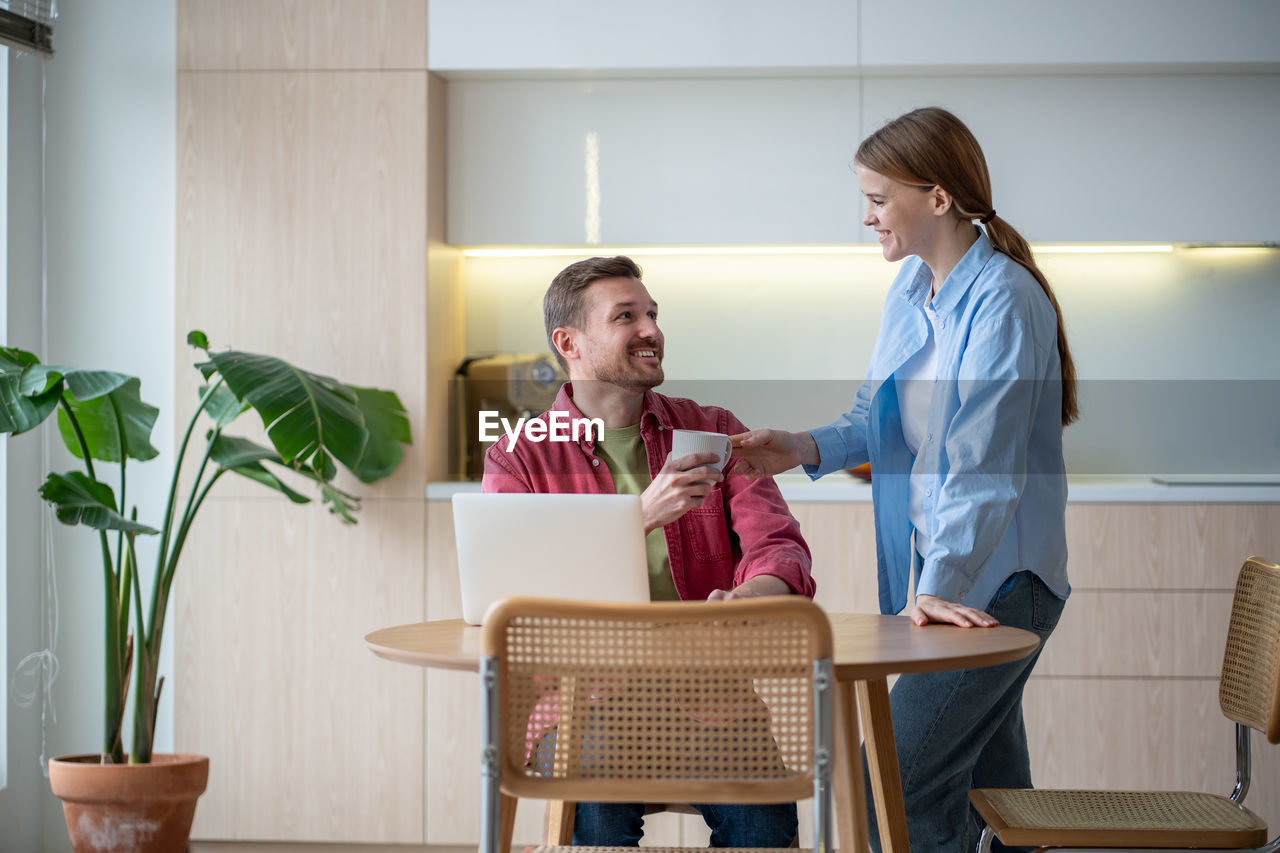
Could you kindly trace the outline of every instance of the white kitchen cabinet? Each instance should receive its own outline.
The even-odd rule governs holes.
[[[887,68],[971,68],[991,72],[1021,68],[1111,70],[1176,66],[1193,72],[1197,66],[1280,63],[1280,5],[1271,0],[1073,0],[1069,3],[1019,0],[983,0],[981,4],[957,3],[952,0],[860,0],[860,63],[864,71]],[[928,22],[928,33],[946,35],[920,37],[920,22]]]
[[[857,0],[697,0],[650,0],[644,4],[623,0],[481,0],[432,0],[429,6],[428,53],[431,70],[445,72],[591,69],[592,73],[633,73],[675,68],[692,69],[848,67],[857,65]]]
[[[449,242],[462,245],[501,244],[573,245],[847,243],[856,235],[859,203],[849,164],[858,136],[858,80],[847,78],[772,78],[768,79],[560,80],[460,80],[449,84],[447,222]]]
[[[449,83],[448,241],[459,245],[666,245],[874,243],[870,230],[859,227],[862,204],[849,163],[860,139],[890,118],[920,105],[941,105],[961,115],[983,145],[992,174],[994,206],[1033,242],[1255,242],[1280,240],[1280,220],[1269,210],[1269,200],[1280,193],[1280,171],[1268,168],[1280,130],[1280,74],[1124,75],[949,75],[942,76],[800,77],[626,80],[460,80]]]
[[[643,5],[619,0],[482,0],[431,0],[428,26],[430,69],[446,73],[589,70],[591,74],[703,69],[720,73],[734,69],[874,69],[911,67],[996,69],[1094,67],[1113,70],[1147,67],[1273,64],[1280,62],[1280,5],[1270,0],[1074,0],[1070,3],[1020,0],[985,0],[979,5],[950,0],[699,0],[654,0]]]
[[[1269,167],[1280,132],[1280,75],[1219,75],[1011,76],[886,77],[865,79],[863,90],[864,133],[870,133],[885,121],[916,107],[935,104],[952,110],[966,122],[982,144],[991,173],[994,207],[1032,242],[1151,242],[1274,241],[1280,239],[1280,223],[1269,203],[1280,191],[1280,172]],[[873,235],[864,229],[862,240],[871,243]]]

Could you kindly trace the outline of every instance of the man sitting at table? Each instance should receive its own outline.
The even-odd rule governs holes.
[[[652,391],[663,382],[663,335],[657,324],[657,307],[641,280],[641,269],[628,257],[586,259],[568,266],[555,277],[544,298],[544,320],[549,344],[570,379],[561,389],[551,411],[567,413],[570,422],[597,417],[604,423],[603,441],[583,429],[575,441],[498,440],[486,453],[483,482],[485,492],[631,493],[641,495],[652,600],[721,600],[779,594],[814,595],[810,552],[773,479],[750,481],[735,473],[723,474],[714,466],[716,454],[704,453],[670,459],[673,428],[736,434],[748,429],[729,411]],[[795,803],[763,805],[695,805],[711,829],[711,846],[789,847],[798,831]],[[637,847],[643,831],[643,804],[579,803],[575,819],[574,844]]]

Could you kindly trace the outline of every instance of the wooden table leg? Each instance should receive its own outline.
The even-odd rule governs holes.
[[[561,680],[554,768],[556,775],[565,776],[570,763],[581,761],[583,731],[582,720],[576,709],[576,677],[566,677]],[[544,844],[550,846],[563,846],[572,844],[572,840],[576,810],[576,802],[551,800],[547,802],[544,830]]]
[[[566,846],[572,844],[572,840],[576,809],[576,803],[572,801],[553,801],[547,802],[544,832],[544,844],[548,846]]]
[[[500,808],[499,845],[498,850],[502,853],[510,853],[513,843],[514,827],[518,798],[501,793],[500,798]]]
[[[882,853],[910,853],[899,766],[892,720],[887,680],[880,678],[857,682],[857,698],[864,734],[868,767],[881,845]]]
[[[854,851],[864,853],[870,848],[866,825],[866,801],[860,753],[859,725],[855,710],[854,688],[852,682],[836,681],[834,695],[835,750],[833,766],[833,790],[836,827],[841,851]]]

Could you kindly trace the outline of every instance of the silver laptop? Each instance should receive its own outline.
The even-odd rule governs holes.
[[[452,496],[463,618],[468,624],[481,624],[486,610],[497,600],[518,594],[570,599],[635,603],[650,600],[640,498],[634,495],[586,494],[490,494],[460,493]]]

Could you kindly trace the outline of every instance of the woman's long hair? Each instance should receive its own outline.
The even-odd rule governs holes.
[[[1061,366],[1062,400],[1061,420],[1064,427],[1078,418],[1075,368],[1066,337],[1060,305],[1046,278],[1035,263],[1029,244],[1013,227],[996,214],[992,204],[989,172],[979,143],[966,126],[952,113],[938,107],[927,107],[907,113],[881,127],[862,142],[855,156],[856,163],[900,183],[922,187],[939,186],[951,195],[956,212],[962,219],[982,221],[994,248],[1012,258],[1029,271],[1040,284],[1057,316],[1057,344]]]

